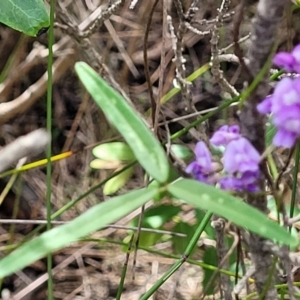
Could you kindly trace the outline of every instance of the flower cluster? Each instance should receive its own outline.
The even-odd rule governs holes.
[[[276,86],[273,95],[269,96],[260,103],[257,107],[258,111],[263,114],[272,114],[272,122],[277,128],[277,132],[273,139],[273,143],[275,146],[289,148],[293,147],[300,136],[300,77],[293,79],[285,77]],[[273,60],[274,64],[284,68],[288,72],[294,71],[300,73],[300,45],[297,45],[291,53],[281,52],[276,55]]]
[[[225,125],[215,132],[210,141],[211,144],[215,146],[225,146],[225,151],[223,157],[223,170],[222,174],[216,174],[216,163],[213,162],[211,154],[204,142],[198,142],[195,149],[196,160],[189,164],[186,169],[186,172],[191,174],[198,180],[210,184],[219,184],[222,189],[238,191],[240,192],[245,191],[254,192],[258,191],[257,182],[260,175],[259,162],[260,164],[260,155],[250,142],[245,138],[240,135],[239,128],[237,125],[229,126]]]
[[[186,172],[191,174],[198,180],[213,185],[218,184],[222,189],[229,190],[255,192],[259,190],[257,183],[260,176],[260,155],[250,142],[240,134],[239,126],[226,126],[221,127],[212,137],[209,142],[213,145],[217,147],[221,146],[225,148],[222,161],[223,167],[221,174],[217,173],[216,164],[213,162],[211,154],[205,143],[200,142],[196,145],[195,152],[196,160],[186,167]],[[273,145],[288,148],[292,148],[300,138],[300,77],[292,78],[284,77],[276,86],[273,94],[265,99],[257,106],[257,110],[263,114],[271,114],[273,123],[277,128],[277,132],[273,139]],[[290,52],[281,52],[276,55],[273,60],[274,64],[285,69],[286,71],[300,73],[300,44]]]

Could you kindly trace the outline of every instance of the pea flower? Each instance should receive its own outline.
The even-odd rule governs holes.
[[[273,94],[262,101],[257,107],[258,111],[263,114],[271,114],[273,123],[277,128],[277,132],[273,139],[273,145],[281,147],[290,148],[294,146],[294,145],[300,137],[300,78],[298,77],[295,79],[287,78],[283,78],[276,86]],[[288,72],[294,71],[300,73],[300,45],[298,45],[290,52],[281,52],[275,55],[273,60],[274,64],[284,68]]]
[[[246,191],[254,192],[259,190],[256,184],[260,174],[260,170],[259,166],[260,160],[260,155],[258,152],[246,138],[240,137],[239,139],[231,141],[227,146],[223,158],[224,171],[228,174],[220,180],[220,187],[227,190]]]
[[[291,53],[287,52],[280,52],[274,56],[273,63],[278,66],[283,68],[288,72],[295,72],[300,73],[300,44],[293,49]]]
[[[225,151],[223,159],[224,163],[224,169],[229,173],[234,173],[238,172],[243,173],[247,171],[258,171],[259,169],[260,156],[258,152],[246,138],[241,137],[240,139],[230,142],[227,147]]]
[[[263,114],[267,114],[272,113],[272,122],[278,128],[276,135],[274,136],[273,143],[276,146],[280,146],[290,148],[295,144],[297,140],[300,136],[300,78],[293,79],[289,78],[283,78],[276,86],[273,95],[268,97],[260,103],[257,107],[258,111]]]
[[[215,146],[226,146],[227,144],[233,140],[240,138],[240,130],[238,125],[233,125],[231,126],[225,125],[221,127],[215,132],[210,140],[210,143]]]
[[[215,179],[212,173],[213,171],[213,165],[210,151],[209,150],[204,142],[200,141],[196,145],[194,152],[195,154],[196,160],[192,162],[187,166],[186,171],[188,173],[193,175],[195,179],[202,182],[210,184],[214,184],[215,183]]]
[[[211,154],[204,142],[198,142],[194,150],[196,159],[186,167],[186,172],[193,175],[196,180],[209,184],[214,185],[218,183],[222,189],[243,192],[243,191],[256,192],[259,190],[257,184],[260,174],[260,169],[259,165],[260,161],[260,155],[258,152],[247,139],[241,136],[239,126],[235,125],[231,126],[224,125],[213,136],[210,141],[216,146],[225,146],[225,151],[223,157],[224,176],[215,173],[219,165],[214,162],[213,163]]]

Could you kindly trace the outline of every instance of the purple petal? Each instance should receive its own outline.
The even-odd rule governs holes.
[[[215,132],[210,140],[210,143],[215,146],[221,146],[221,145],[225,146],[231,141],[240,138],[240,130],[238,125],[231,125],[233,126],[224,125],[217,131]]]
[[[260,191],[260,190],[258,186],[254,184],[250,184],[246,186],[245,185],[244,190],[249,192],[251,193],[258,192]]]
[[[282,114],[283,109],[297,105],[300,107],[300,89],[299,85],[300,81],[298,80],[293,80],[289,78],[284,78],[276,85],[272,99],[272,103],[271,112],[275,114]]]
[[[281,52],[277,54],[276,54],[273,59],[273,63],[278,66],[285,69],[285,70],[289,72],[293,71],[296,61],[295,57],[291,54],[287,52]]]
[[[206,180],[206,176],[203,172],[203,170],[201,166],[195,161],[191,163],[187,166],[187,167],[185,171],[189,174],[192,174],[195,179],[201,181],[201,182],[205,182]]]
[[[293,88],[296,90],[299,95],[300,95],[300,77],[296,77],[294,80]],[[300,67],[300,64],[299,65]]]
[[[295,105],[291,106],[283,106],[281,110],[278,112],[274,112],[273,123],[276,126],[285,130],[293,132],[297,134],[300,134],[300,105]]]
[[[257,110],[262,114],[267,114],[271,113],[272,103],[272,98],[273,97],[269,96],[262,101],[262,102],[257,105]]]
[[[243,191],[243,188],[239,180],[233,177],[225,177],[221,179],[219,183],[220,183],[221,190],[222,189],[230,191],[239,191],[239,192]]]
[[[292,148],[296,142],[297,138],[297,136],[295,133],[279,128],[273,139],[273,144],[278,147]]]
[[[299,74],[300,74],[300,62],[294,65],[294,71]]]
[[[185,171],[189,174],[192,174],[195,179],[201,182],[212,185],[215,185],[218,180],[217,176],[214,174],[209,174],[205,173],[199,164],[195,161],[188,165]]]
[[[194,151],[195,151],[196,159],[197,162],[205,171],[210,172],[212,168],[212,163],[211,154],[209,150],[204,142],[201,141],[197,143],[197,144]]]
[[[297,134],[300,134],[300,119],[292,119],[288,120],[284,125],[284,127],[287,131],[288,130]]]
[[[293,50],[291,54],[292,54],[292,55],[295,59],[298,65],[300,62],[300,44],[296,46]]]
[[[259,177],[260,173],[259,171],[251,172],[253,171],[247,171],[245,172],[241,175],[240,179],[243,183],[246,186],[251,184],[255,184],[257,181]]]
[[[230,126],[229,127],[229,132],[239,134],[240,133],[240,129],[239,125],[232,125]]]
[[[198,157],[210,157],[210,152],[205,143],[201,141],[197,143],[195,148],[194,152],[197,158]]]
[[[223,161],[224,159],[224,168],[227,172],[232,174],[236,172],[240,172],[243,173],[247,171],[252,171],[254,172],[259,170],[260,156],[258,152],[246,138],[240,138],[229,143],[224,154]]]
[[[255,192],[259,191],[259,189],[257,185],[257,181],[259,177],[259,172],[246,172],[240,177],[233,176],[229,176],[225,177],[220,180],[220,185],[222,189],[227,190],[232,190],[240,192],[244,191],[251,192]]]
[[[197,173],[200,168],[197,162],[195,161],[191,162],[186,168],[185,171],[186,173],[191,174]]]
[[[274,100],[273,100],[276,105],[278,101],[279,103],[277,104],[281,105],[283,104],[287,105],[291,105],[295,103],[294,96],[295,93],[297,94],[297,92],[298,91],[294,92],[295,88],[295,82],[292,78],[285,77],[278,82],[275,88],[273,95]],[[292,95],[290,92],[293,91]],[[275,100],[276,97],[276,102]],[[299,104],[299,99],[298,102]]]
[[[195,151],[196,159],[187,166],[186,171],[187,173],[192,174],[194,178],[202,182],[209,183],[215,182],[213,180],[214,174],[210,174],[212,171],[212,164],[211,155],[208,148],[207,147],[204,142],[201,141],[196,144]]]

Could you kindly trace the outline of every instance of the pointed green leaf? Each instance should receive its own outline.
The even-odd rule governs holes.
[[[40,34],[50,26],[50,20],[45,6],[42,0],[1,0],[0,18],[0,22],[5,24],[10,27],[16,30],[23,32],[28,35],[33,36],[37,36]]]
[[[151,132],[130,105],[123,99],[121,95],[112,88],[90,67],[85,63],[79,62],[75,64],[75,69],[81,81],[94,99],[104,112],[106,116],[122,135],[134,153],[135,157],[148,173],[152,177],[160,182],[166,182],[169,175],[169,165],[168,160],[164,151],[160,144]]]
[[[119,161],[108,161],[99,159],[95,159],[90,162],[90,167],[94,169],[112,169],[114,170],[124,165]]]
[[[293,247],[296,247],[299,243],[298,239],[278,224],[272,221],[264,214],[245,203],[240,199],[234,197],[228,193],[197,181],[188,179],[185,179],[178,181],[168,187],[169,192],[174,196],[183,200],[201,209],[207,210],[225,218],[236,224],[262,236]]]
[[[104,195],[110,195],[116,192],[126,184],[132,175],[133,173],[133,167],[132,167],[123,171],[123,172],[109,180],[110,181],[107,181],[103,188],[103,191]]]
[[[75,241],[79,238],[87,235],[117,220],[133,211],[154,197],[158,190],[151,188],[147,188],[131,192],[121,196],[116,197],[95,206],[71,222],[53,229],[44,233],[38,237],[24,244],[19,248],[0,260],[0,278],[7,276],[21,269],[46,255],[48,253],[57,250],[70,243]]]
[[[131,161],[135,160],[135,158],[134,154],[131,149],[127,144],[120,142],[113,142],[109,143],[105,143],[97,146],[93,148],[92,152],[95,157],[108,161]]]

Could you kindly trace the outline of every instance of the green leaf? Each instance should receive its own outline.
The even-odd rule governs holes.
[[[103,227],[117,220],[133,211],[154,197],[158,190],[151,188],[147,188],[131,192],[121,196],[116,197],[95,206],[69,223],[55,228],[24,244],[19,248],[0,260],[0,278],[7,276],[21,269],[46,255],[48,253],[59,249],[66,245]]]
[[[110,195],[116,192],[126,184],[132,175],[133,173],[133,167],[132,167],[123,171],[123,172],[109,180],[110,181],[107,181],[103,188],[103,191],[104,195]]]
[[[277,242],[289,245],[293,248],[299,244],[297,237],[293,236],[286,230],[276,223],[272,221],[264,214],[245,203],[240,199],[234,197],[228,193],[197,181],[188,179],[184,179],[179,181],[178,181],[168,187],[169,192],[174,196],[184,200],[189,203],[201,209],[207,210],[225,218],[242,227],[264,237],[277,241]]]
[[[152,177],[160,182],[166,182],[169,175],[170,167],[165,153],[160,144],[146,125],[128,103],[123,99],[121,95],[108,85],[93,69],[83,62],[79,62],[75,64],[75,69],[81,81],[94,99],[101,108],[109,120],[117,129],[122,135],[132,150],[136,158],[139,162],[149,174]]]
[[[108,161],[131,161],[135,160],[135,157],[131,149],[127,144],[120,142],[113,142],[109,143],[105,143],[97,146],[93,148],[92,152],[95,157]]]
[[[191,158],[193,156],[193,152],[185,146],[177,144],[172,144],[171,147],[171,152],[178,158],[184,160]]]
[[[114,170],[119,168],[123,166],[123,164],[119,161],[108,161],[99,159],[95,159],[90,162],[90,167],[94,169],[112,169]]]
[[[10,27],[14,29],[25,33],[30,36],[38,36],[44,30],[50,26],[50,20],[45,6],[42,0],[1,0],[0,18],[0,22],[5,24]]]

